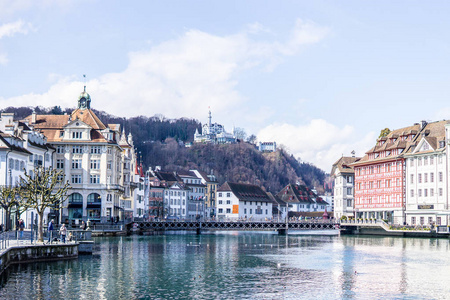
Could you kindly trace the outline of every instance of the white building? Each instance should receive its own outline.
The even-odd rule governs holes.
[[[183,220],[187,219],[187,208],[189,189],[185,187],[182,183],[177,181],[172,184],[165,190],[164,200],[165,214],[167,211],[166,218],[169,219],[174,219]]]
[[[52,167],[52,156],[55,149],[48,144],[44,135],[29,128],[26,122],[14,121],[14,113],[2,113],[0,120],[0,185],[5,186],[13,186],[18,184],[20,176],[23,176],[25,170],[32,175],[35,166],[42,166],[46,168]],[[30,229],[31,224],[31,214],[32,210],[29,210],[16,218],[24,218],[25,226]],[[16,217],[14,210],[10,220],[9,228],[14,228],[15,224],[13,221]],[[0,224],[6,224],[6,216],[3,211],[0,215]],[[44,214],[46,220],[49,213],[52,213],[48,208]],[[36,212],[33,213],[36,217]]]
[[[181,171],[176,174],[183,180],[184,185],[189,191],[187,199],[188,199],[187,212],[187,218],[191,220],[196,220],[203,219],[205,215],[205,203],[206,189],[206,185],[201,182],[203,178],[198,177],[196,173],[192,171],[184,172]]]
[[[352,156],[353,157],[342,157],[334,163],[332,168],[331,175],[334,180],[334,218],[339,219],[343,216],[350,217],[354,217],[354,194],[355,190],[354,183],[354,169],[350,164],[355,162],[359,160],[360,158]]]
[[[416,140],[417,145],[410,148],[405,155],[406,163],[406,222],[410,225],[427,225],[431,224],[442,225],[450,225],[449,218],[448,175],[450,162],[449,161],[446,140],[450,139],[450,125],[448,121],[440,121],[427,124],[423,123],[422,133]]]
[[[275,152],[277,149],[276,142],[259,142],[258,150],[261,152]]]
[[[255,185],[226,182],[217,190],[217,217],[219,220],[226,219],[236,220],[240,219],[244,219],[258,221],[268,220],[272,218],[272,201],[268,195],[259,187]]]
[[[53,164],[55,168],[64,170],[67,179],[71,185],[70,194],[65,207],[60,212],[60,221],[67,222],[71,225],[76,224],[81,220],[91,220],[95,222],[110,222],[113,217],[124,218],[123,209],[120,201],[125,191],[124,182],[130,181],[131,176],[124,178],[124,149],[119,145],[120,135],[120,124],[109,124],[105,126],[90,108],[91,99],[85,88],[78,98],[78,107],[69,115],[38,115],[34,113],[25,120],[29,127],[40,131],[46,137],[48,141],[56,150],[53,156]]]
[[[220,144],[231,143],[235,143],[236,139],[235,135],[230,133],[226,132],[224,126],[220,124],[216,123],[212,123],[211,111],[209,111],[208,123],[203,125],[201,133],[196,129],[194,136],[194,143],[215,143]]]

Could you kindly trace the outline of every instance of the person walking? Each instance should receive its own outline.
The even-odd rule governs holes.
[[[61,240],[64,244],[66,240],[67,229],[64,223],[63,223],[60,229]]]
[[[51,241],[53,229],[54,229],[53,224],[54,220],[53,219],[49,222],[48,227],[48,243],[52,242]]]
[[[23,219],[20,219],[19,222],[19,226],[20,238],[23,238],[23,233],[24,229],[25,225],[24,227],[24,223]]]

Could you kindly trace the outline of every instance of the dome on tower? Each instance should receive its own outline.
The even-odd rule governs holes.
[[[85,100],[90,100],[90,95],[85,91],[83,91],[80,95],[78,99],[79,100],[81,100],[83,98],[87,99]]]

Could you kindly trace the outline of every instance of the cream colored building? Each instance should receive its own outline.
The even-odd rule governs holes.
[[[132,143],[132,137],[124,141],[124,132],[121,141],[120,124],[112,124],[104,125],[90,108],[91,99],[85,88],[78,98],[78,107],[69,115],[38,115],[34,113],[25,120],[31,128],[38,130],[46,137],[48,142],[56,149],[52,158],[54,168],[64,170],[66,177],[70,184],[69,197],[65,206],[60,213],[61,221],[76,225],[82,220],[90,220],[96,222],[111,222],[118,219],[122,220],[124,216],[123,210],[133,212],[131,180],[135,179],[131,172],[135,163],[135,153]]]

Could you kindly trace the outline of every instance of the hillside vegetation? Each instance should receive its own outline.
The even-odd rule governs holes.
[[[224,181],[243,182],[260,185],[268,191],[276,193],[289,183],[303,183],[310,187],[315,187],[320,194],[323,190],[323,183],[325,179],[325,173],[314,165],[307,163],[301,163],[291,155],[282,150],[272,153],[260,153],[254,145],[245,142],[223,145],[201,144],[195,144],[190,147],[184,147],[184,144],[178,142],[192,142],[195,129],[200,129],[201,125],[197,120],[184,118],[172,120],[159,115],[151,117],[140,116],[129,118],[122,118],[110,115],[102,111],[93,110],[105,124],[111,123],[120,124],[125,128],[127,134],[131,131],[135,146],[146,168],[159,166],[168,171],[198,169],[210,174],[214,174],[221,185]],[[37,107],[33,108],[27,107],[8,107],[2,112],[14,112],[17,119],[21,119],[31,114],[33,109],[39,114],[56,114],[71,113],[72,109],[63,109],[59,107],[47,108]]]

